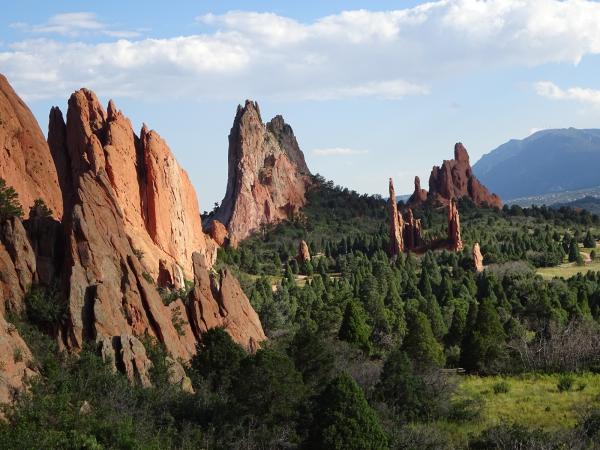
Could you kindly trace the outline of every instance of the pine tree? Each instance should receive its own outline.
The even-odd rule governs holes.
[[[9,186],[7,187],[4,179],[0,178],[0,220],[4,220],[11,217],[23,217],[23,212],[22,207],[18,200],[18,195],[14,188]]]
[[[305,448],[317,450],[384,450],[389,448],[388,440],[377,415],[367,402],[361,389],[352,378],[347,375],[343,374],[333,380],[319,397],[316,403],[317,406]]]
[[[376,387],[376,394],[379,399],[384,402],[394,410],[396,414],[406,420],[412,420],[425,418],[430,415],[434,406],[434,402],[433,395],[429,395],[423,378],[416,373],[410,360],[406,353],[398,349],[390,353],[385,362],[381,374],[380,379]]]
[[[461,350],[461,365],[467,370],[473,372],[493,373],[496,372],[497,364],[504,356],[504,348],[506,337],[505,332],[497,312],[491,299],[484,299],[479,306],[475,323],[467,332]],[[471,316],[471,309],[468,314]]]
[[[412,311],[408,314],[407,327],[407,334],[404,340],[403,349],[411,358],[417,367],[423,368],[434,367],[442,367],[445,361],[442,347],[436,340],[433,334],[430,323],[426,315],[419,311]]]
[[[357,346],[365,351],[370,350],[370,341],[369,343],[370,330],[366,322],[365,315],[360,306],[351,300],[347,303],[343,318],[338,335],[339,339],[343,340]]]
[[[590,230],[588,230],[585,237],[583,242],[583,246],[586,248],[596,248],[596,241],[592,235]]]

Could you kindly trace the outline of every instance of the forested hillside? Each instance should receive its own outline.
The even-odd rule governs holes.
[[[153,363],[150,389],[132,383],[103,363],[92,344],[75,357],[58,348],[52,334],[63,319],[58,292],[35,288],[28,295],[28,315],[10,317],[33,351],[39,376],[33,380],[29,392],[16,397],[15,406],[5,408],[6,421],[0,424],[0,448],[277,448],[338,449],[593,448],[598,442],[600,378],[595,374],[600,368],[600,272],[586,271],[593,267],[594,249],[600,229],[599,216],[570,209],[532,208],[479,209],[467,200],[459,202],[465,251],[457,253],[436,250],[389,259],[386,202],[381,197],[361,195],[315,177],[307,206],[288,222],[263,228],[237,248],[219,249],[217,266],[226,266],[238,274],[269,338],[256,353],[248,353],[219,327],[206,332],[186,370],[192,385],[186,391],[168,382],[172,378],[165,347],[150,337],[143,342]],[[420,208],[414,213],[422,220],[425,240],[434,240],[445,233],[445,210]],[[536,273],[537,268],[560,265],[579,268],[582,273],[567,279],[545,279]],[[470,245],[480,242],[486,268],[482,274],[474,270]],[[165,305],[188,296],[186,291],[160,290]],[[308,245],[311,259],[298,261],[298,248],[303,239]]]

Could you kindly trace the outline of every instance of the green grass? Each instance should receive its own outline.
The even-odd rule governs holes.
[[[591,270],[592,271],[600,271],[600,260],[595,260],[590,263],[583,266],[579,266],[574,263],[565,263],[558,266],[546,268],[541,268],[537,269],[537,273],[546,279],[551,279],[555,277],[561,277],[568,278],[575,275],[579,273],[586,273]]]
[[[531,429],[541,429],[547,431],[556,431],[574,427],[585,408],[600,407],[600,374],[574,374],[573,388],[566,392],[560,392],[557,386],[561,374],[526,374],[518,376],[492,376],[488,377],[466,376],[462,378],[453,399],[455,403],[472,399],[479,399],[483,402],[481,412],[478,418],[465,422],[443,422],[438,425],[453,434],[458,442],[464,441],[469,434],[476,435],[489,427],[503,423],[516,423]],[[494,386],[503,382],[509,385],[508,392],[494,393]]]

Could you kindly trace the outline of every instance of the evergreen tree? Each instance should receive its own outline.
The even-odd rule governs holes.
[[[583,241],[583,246],[586,248],[596,248],[596,241],[594,237],[592,235],[590,230],[588,230],[585,237]]]
[[[431,416],[435,407],[435,395],[428,390],[423,378],[416,373],[411,361],[406,353],[398,349],[390,353],[384,364],[380,379],[376,387],[376,393],[378,398],[392,408],[398,416],[407,421],[427,418]]]
[[[347,302],[343,318],[338,335],[339,339],[346,341],[366,351],[370,350],[370,341],[369,343],[370,330],[366,322],[365,315],[361,307],[355,302],[351,300]]]
[[[347,375],[343,374],[333,380],[319,397],[317,401],[317,406],[307,441],[304,448],[314,450],[384,450],[389,448],[387,437],[375,412],[368,404],[361,389],[352,378]]]
[[[296,333],[288,349],[288,353],[293,360],[298,371],[302,374],[303,380],[306,385],[316,389],[327,385],[331,378],[334,368],[334,356],[329,347],[324,345],[319,335],[309,327],[305,325]]]
[[[0,178],[0,220],[4,220],[11,217],[23,217],[23,212],[22,207],[18,199],[18,195],[14,188],[6,185],[5,179]]]
[[[568,255],[568,258],[569,262],[577,262],[581,259],[581,255],[578,248],[577,241],[573,239],[570,243]]]
[[[192,372],[199,375],[206,380],[213,389],[228,388],[232,378],[246,354],[244,350],[239,344],[235,343],[227,332],[222,328],[213,328],[202,334],[201,343],[197,345],[197,352],[191,361]]]
[[[419,311],[411,311],[408,316],[407,325],[407,334],[404,340],[403,349],[411,358],[418,368],[439,367],[443,367],[445,361],[442,347],[436,340],[433,334],[430,323],[426,315]]]
[[[484,299],[479,306],[476,320],[474,326],[468,329],[461,351],[461,365],[467,370],[471,372],[494,373],[497,371],[498,364],[504,355],[504,348],[506,337],[504,329],[493,303],[490,299]]]

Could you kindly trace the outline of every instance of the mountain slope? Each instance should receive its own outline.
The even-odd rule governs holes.
[[[571,190],[600,185],[600,174],[597,169],[600,165],[600,130],[594,129],[553,129],[540,131],[522,140],[511,140],[485,155],[473,166],[475,174],[490,190],[507,199]]]

